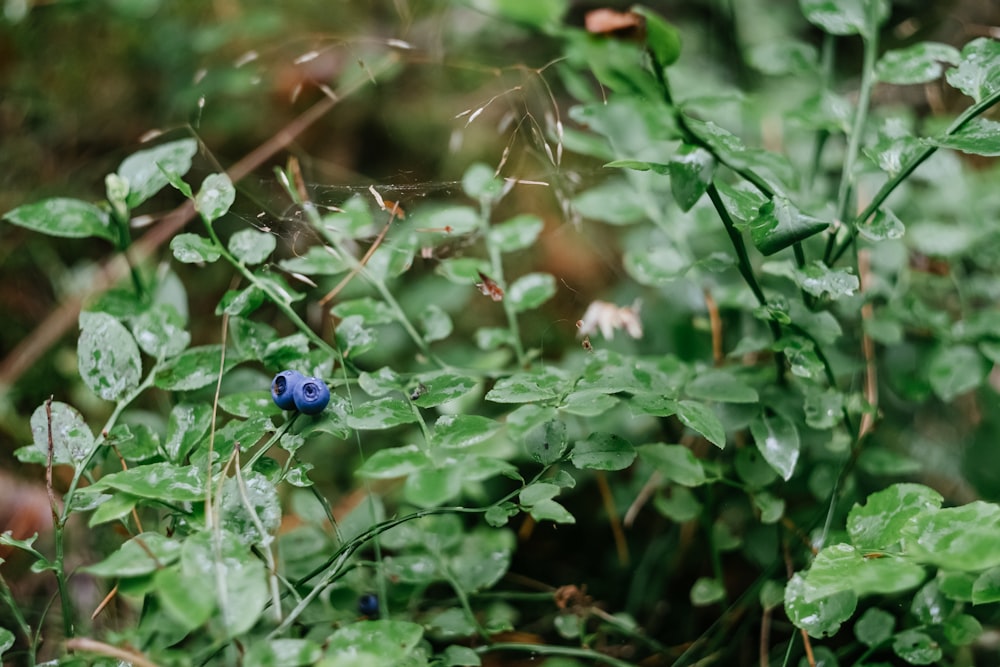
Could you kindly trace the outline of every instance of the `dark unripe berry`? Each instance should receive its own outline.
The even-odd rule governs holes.
[[[372,593],[367,593],[360,596],[358,602],[358,610],[361,615],[369,617],[376,617],[379,613],[379,604],[378,597]]]
[[[272,381],[271,386],[271,392],[272,398],[277,406],[284,410],[290,410],[295,408],[294,391],[297,386],[300,385],[305,378],[299,371],[291,370],[286,370],[277,374]]]
[[[328,404],[330,399],[330,391],[324,381],[314,377],[304,379],[293,388],[293,395],[295,407],[304,414],[312,415],[322,412]]]

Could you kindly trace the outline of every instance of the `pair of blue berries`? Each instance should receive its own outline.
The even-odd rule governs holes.
[[[295,409],[304,414],[311,415],[320,413],[325,409],[330,400],[330,392],[325,382],[318,378],[312,377],[306,377],[298,371],[292,370],[286,370],[277,374],[271,382],[271,396],[277,406],[285,411]]]

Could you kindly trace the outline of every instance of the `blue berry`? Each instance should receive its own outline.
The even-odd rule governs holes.
[[[301,384],[305,378],[302,373],[294,370],[286,370],[277,374],[272,381],[271,386],[271,396],[277,406],[284,410],[290,410],[296,407],[294,397],[294,392],[297,386]]]
[[[295,407],[304,414],[317,414],[323,411],[330,401],[330,391],[324,381],[314,377],[304,379],[293,388],[293,396]]]
[[[372,593],[367,593],[360,596],[358,602],[358,610],[361,615],[369,617],[376,617],[379,613],[379,601],[377,596]]]

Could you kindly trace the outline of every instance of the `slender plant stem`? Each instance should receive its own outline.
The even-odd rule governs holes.
[[[34,667],[36,660],[36,655],[37,645],[32,635],[31,627],[27,622],[20,608],[17,604],[12,591],[1,573],[0,576],[0,599],[4,600],[10,609],[15,622],[19,630],[23,636],[27,645],[28,657],[28,667]]]
[[[863,61],[858,101],[850,133],[847,151],[844,158],[838,190],[836,220],[842,223],[848,219],[848,213],[854,192],[855,168],[870,107],[871,94],[875,76],[875,63],[878,46],[878,30],[873,30],[871,34],[863,36]],[[830,234],[824,254],[824,262],[830,264],[836,241],[836,234]]]
[[[936,145],[927,145],[908,162],[880,188],[866,207],[854,220],[848,230],[848,236],[829,254],[828,265],[833,266],[853,242],[859,227],[867,221],[896,189],[903,182],[940,147]],[[1000,90],[997,90],[980,102],[968,108],[958,116],[939,138],[946,139],[959,131],[969,122],[1000,102]]]

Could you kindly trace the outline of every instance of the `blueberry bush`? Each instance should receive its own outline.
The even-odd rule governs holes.
[[[899,31],[906,9],[884,0],[800,0],[795,11],[729,8],[734,26],[753,19],[757,38],[738,41],[739,83],[721,78],[705,39],[649,8],[576,10],[557,0],[474,0],[481,36],[546,44],[545,64],[503,63],[543,92],[514,114],[496,111],[523,83],[457,112],[451,124],[469,133],[490,118],[528,141],[528,159],[506,147],[467,161],[456,180],[415,190],[377,185],[324,192],[285,154],[261,182],[283,203],[280,217],[260,208],[259,190],[239,184],[247,169],[225,166],[195,129],[150,141],[105,176],[103,198],[52,196],[9,209],[3,227],[112,246],[123,279],[84,304],[73,354],[84,391],[59,388],[21,420],[30,434],[16,458],[44,473],[53,515],[50,536],[0,534],[0,543],[32,563],[25,576],[55,581],[51,603],[28,607],[0,577],[0,654],[15,664],[300,666],[477,665],[529,659],[549,665],[996,665],[1000,591],[1000,480],[995,468],[1000,317],[1000,206],[992,157],[1000,155],[1000,124],[987,117],[1000,98],[1000,41],[982,35],[955,46]],[[368,87],[406,87],[400,70],[417,47],[395,39],[365,43],[365,57],[322,83],[325,115]],[[157,250],[132,239],[154,200],[196,219]],[[577,265],[563,269],[545,251],[565,244]],[[936,104],[923,109],[900,92],[922,88]],[[85,609],[81,587],[99,590],[99,604]]]

